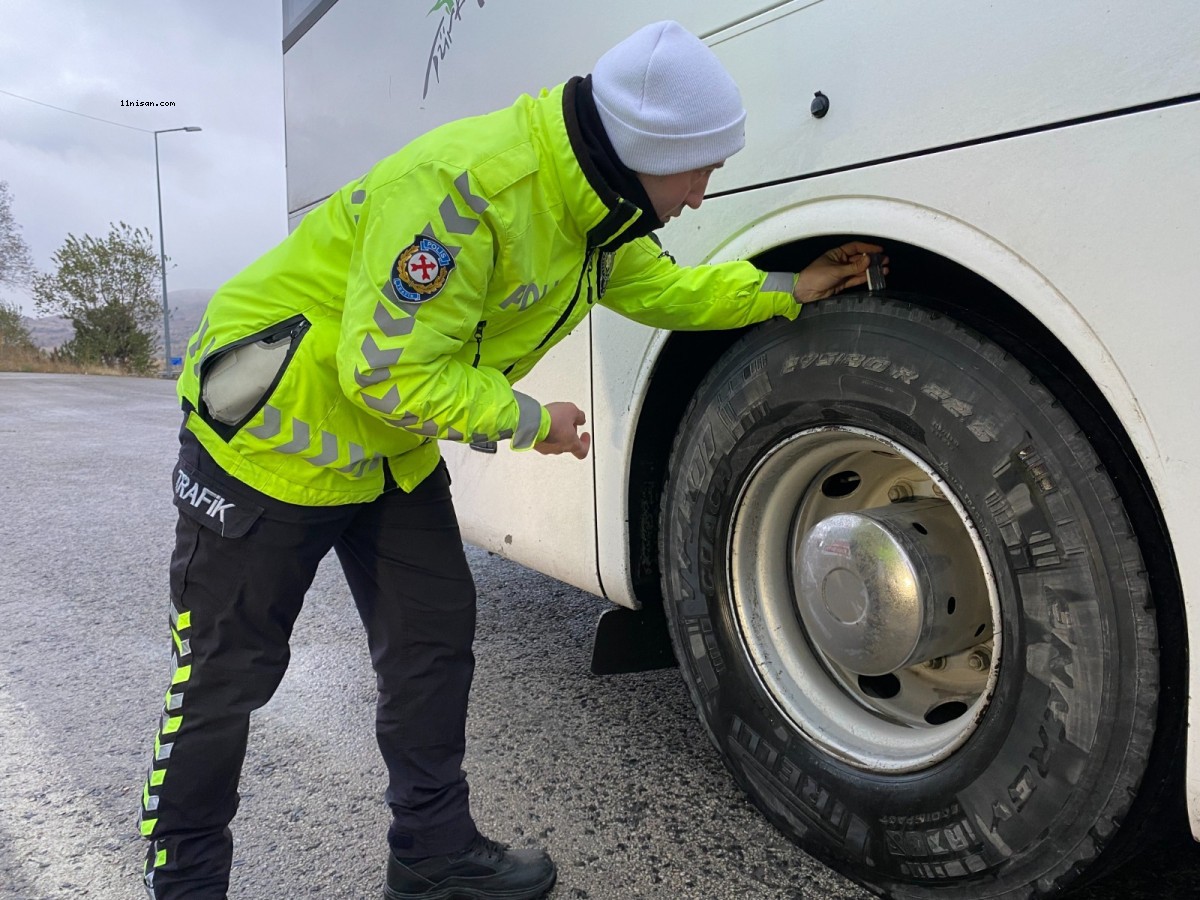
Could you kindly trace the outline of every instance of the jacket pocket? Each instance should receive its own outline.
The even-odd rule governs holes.
[[[217,351],[205,361],[200,374],[200,403],[198,411],[202,418],[223,440],[228,441],[261,410],[281,380],[310,324],[303,315],[298,315],[267,329],[241,339]]]

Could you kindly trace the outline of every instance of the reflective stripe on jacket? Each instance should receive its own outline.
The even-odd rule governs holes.
[[[800,311],[790,295],[790,277],[771,281],[747,261],[689,268],[677,266],[651,237],[636,238],[612,254],[601,249],[637,220],[639,208],[623,199],[610,208],[588,183],[570,133],[574,118],[570,83],[491,114],[449,123],[415,140],[311,211],[290,236],[219,289],[189,344],[177,390],[188,414],[186,425],[228,474],[280,500],[309,506],[370,501],[385,488],[385,468],[402,488],[412,489],[435,468],[439,441],[510,440],[514,449],[528,449],[548,434],[549,414],[539,402],[512,388],[546,352],[573,329],[597,301],[641,323],[673,329],[732,328]],[[283,368],[238,422],[217,422],[202,401],[201,385],[225,355],[249,344],[289,341]]]

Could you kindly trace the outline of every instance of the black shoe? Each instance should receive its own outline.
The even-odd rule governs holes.
[[[403,862],[392,853],[389,857],[385,895],[386,900],[535,900],[544,896],[555,884],[557,867],[543,850],[511,850],[478,834],[466,849],[456,854]]]

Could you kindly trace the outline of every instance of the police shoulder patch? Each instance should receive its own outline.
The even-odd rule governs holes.
[[[419,303],[433,298],[444,288],[455,265],[453,256],[440,242],[425,235],[416,235],[413,243],[401,250],[392,267],[391,284],[398,297],[409,302]]]

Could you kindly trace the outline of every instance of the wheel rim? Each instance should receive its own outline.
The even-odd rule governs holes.
[[[929,464],[903,446],[879,434],[855,428],[827,427],[800,432],[774,445],[751,471],[737,498],[728,546],[728,594],[742,643],[760,683],[783,714],[818,747],[852,765],[869,770],[916,771],[946,758],[965,742],[981,721],[994,687],[1001,657],[999,605],[993,572],[976,529],[960,500]]]

